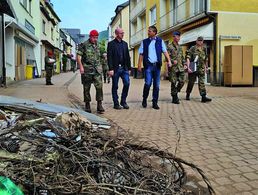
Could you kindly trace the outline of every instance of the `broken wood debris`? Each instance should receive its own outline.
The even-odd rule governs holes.
[[[93,125],[83,116],[74,112],[59,114],[54,118],[44,116],[39,113],[31,111],[20,113],[7,112],[2,110],[1,115],[5,115],[0,120],[6,120],[10,115],[14,117],[12,122],[7,124],[0,132],[0,147],[7,152],[12,153],[11,155],[0,156],[1,161],[4,166],[0,166],[0,175],[5,176],[14,181],[21,186],[25,194],[32,194],[37,193],[42,190],[48,194],[115,194],[135,194],[140,195],[161,194],[165,195],[176,194],[192,194],[194,193],[184,188],[186,177],[184,166],[189,166],[196,170],[201,176],[203,180],[207,185],[207,193],[213,193],[214,192],[209,181],[201,169],[196,166],[181,159],[168,152],[152,146],[147,142],[142,142],[125,132],[110,133],[109,131],[93,128]]]

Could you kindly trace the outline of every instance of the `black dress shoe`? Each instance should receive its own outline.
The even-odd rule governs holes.
[[[143,108],[146,108],[147,106],[147,100],[145,99],[143,99],[142,104]]]
[[[127,103],[126,102],[124,103],[119,104],[125,109],[129,109],[129,107]]]
[[[160,108],[157,103],[153,103],[152,108],[157,110],[161,109]]]
[[[123,107],[118,104],[115,104],[113,108],[119,110],[123,108]]]

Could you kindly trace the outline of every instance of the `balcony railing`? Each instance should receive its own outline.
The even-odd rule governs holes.
[[[164,15],[160,17],[160,30],[162,31],[181,23],[185,21],[190,18],[192,18],[201,14],[205,12],[205,1],[201,0],[186,0],[186,1],[179,5],[174,9],[169,11],[169,12]]]
[[[147,34],[146,36],[146,28],[144,28],[140,30],[133,35],[132,34],[131,38],[130,42],[131,40],[131,45],[134,46],[139,43],[145,38],[146,38]]]
[[[146,9],[146,0],[141,0],[135,7],[131,9],[130,14],[130,20],[132,20],[137,16],[144,10]]]

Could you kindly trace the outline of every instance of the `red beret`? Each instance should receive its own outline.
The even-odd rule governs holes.
[[[89,35],[92,36],[98,36],[99,34],[97,30],[91,30]]]
[[[52,51],[48,51],[48,55],[52,55],[53,54]]]

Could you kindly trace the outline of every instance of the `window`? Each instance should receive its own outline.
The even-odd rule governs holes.
[[[178,4],[177,0],[170,0],[170,10],[174,10],[177,6]]]
[[[204,2],[200,0],[197,0],[194,2],[195,4],[194,8],[195,6],[195,13],[197,14],[204,11],[205,2],[204,4]]]
[[[31,7],[32,1],[33,0],[29,0],[28,11],[31,15],[31,11],[33,11],[31,9],[32,5]]]
[[[135,1],[137,0],[132,0],[130,1],[131,5],[131,11],[134,7],[135,8],[137,2]]]
[[[27,0],[20,0],[21,5],[22,4],[25,9],[27,9]]]
[[[132,26],[132,32],[131,30],[133,36],[137,31],[137,20],[133,21],[132,20],[132,24],[131,28]]]
[[[170,8],[171,12],[170,10],[170,16],[168,17],[172,18],[171,22],[173,22],[170,24],[175,25],[177,22],[177,16],[176,12],[177,14],[178,0],[170,0]],[[192,2],[191,0],[190,2]]]
[[[156,22],[156,6],[154,7],[150,10],[150,25],[154,25]]]
[[[43,19],[42,21],[42,30],[45,35],[46,33],[46,23]]]
[[[32,9],[30,8],[32,8],[31,3],[32,5],[32,0],[20,0],[20,4],[24,7],[29,14],[31,14]]]
[[[161,17],[165,15],[166,13],[166,7],[167,1],[165,0],[161,0],[160,3],[160,15]]]
[[[54,32],[53,28],[51,28],[51,39],[54,40],[53,32]]]

